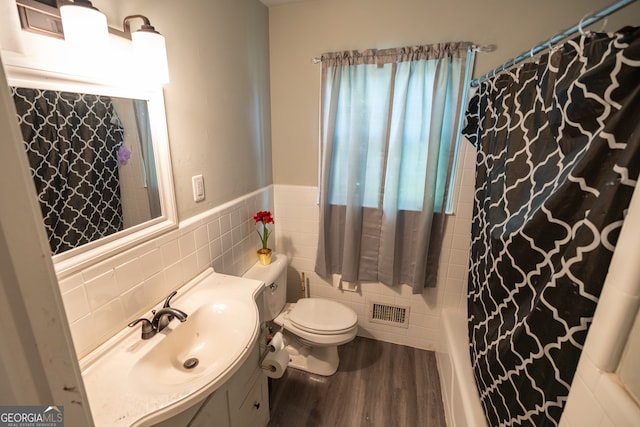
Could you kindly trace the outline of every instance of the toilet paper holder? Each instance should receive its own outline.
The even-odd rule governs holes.
[[[276,336],[281,335],[281,331],[277,331],[272,337],[270,341],[266,345],[260,357],[260,366],[269,352],[274,352],[277,350],[274,344],[274,339],[278,342],[281,338],[276,339]]]
[[[274,334],[272,338],[269,342],[265,347],[260,357],[260,365],[263,370],[270,372],[274,372],[275,370],[274,366],[265,365],[264,361],[268,354],[278,351],[283,351],[284,345],[281,331],[279,331]]]
[[[269,344],[268,344],[263,352],[260,357],[260,364],[262,367],[262,364],[266,356],[271,352],[275,352],[275,348],[273,345]]]

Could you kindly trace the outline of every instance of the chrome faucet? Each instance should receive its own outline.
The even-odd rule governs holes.
[[[177,291],[173,291],[166,299],[162,308],[158,311],[152,310],[153,317],[151,321],[145,318],[138,319],[128,324],[129,327],[133,327],[142,321],[142,333],[141,338],[144,340],[152,338],[157,333],[164,329],[171,321],[174,317],[183,322],[187,320],[188,315],[181,310],[170,307],[170,299],[177,294]]]
[[[179,319],[182,323],[187,320],[187,314],[180,310],[175,308],[169,307],[164,307],[157,311],[158,312],[152,311],[154,316],[151,322],[152,326],[155,328],[156,332],[162,331],[171,321],[174,317]]]

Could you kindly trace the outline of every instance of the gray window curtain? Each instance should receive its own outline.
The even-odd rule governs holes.
[[[414,293],[421,293],[425,287],[435,287],[437,279],[437,268],[446,218],[445,214],[457,137],[457,128],[472,56],[471,43],[460,42],[374,51],[329,53],[322,56],[322,95],[321,116],[322,162],[320,184],[320,220],[319,241],[315,270],[321,277],[339,273],[344,282],[378,281],[391,286],[403,283],[412,286]]]

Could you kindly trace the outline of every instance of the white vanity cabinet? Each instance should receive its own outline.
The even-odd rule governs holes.
[[[267,378],[259,367],[260,349],[256,348],[251,355],[241,370],[236,373],[227,385],[227,392],[229,407],[230,422],[231,427],[253,427],[266,426],[269,419],[269,408]]]
[[[266,426],[269,420],[269,410],[267,378],[259,367],[260,348],[256,345],[250,356],[242,366],[224,386],[204,401],[197,413],[187,425],[191,427],[262,427]]]
[[[211,427],[230,427],[229,415],[226,388],[224,386],[212,394],[202,402],[195,405],[192,408],[165,421],[158,425],[163,427],[176,426],[202,427],[206,426]]]
[[[159,427],[265,427],[269,420],[269,409],[268,380],[260,366],[260,356],[265,347],[258,344],[264,342],[264,335],[261,331],[247,359],[228,381],[205,399],[186,410],[154,426]],[[263,314],[262,291],[255,298],[259,311],[260,324],[263,325]]]
[[[240,369],[227,384],[227,389],[231,427],[257,427],[266,426],[269,419],[269,409],[268,380],[260,366],[260,359],[265,346],[256,344],[256,347]],[[257,343],[265,343],[264,312],[262,289],[254,298],[259,312],[260,332]]]
[[[259,367],[260,349],[256,342],[249,357],[234,375],[221,387],[201,402],[182,412],[156,425],[158,427],[257,427],[265,427],[269,420],[268,384],[267,378]]]

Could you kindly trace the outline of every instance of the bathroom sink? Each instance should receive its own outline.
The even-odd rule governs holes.
[[[165,393],[182,389],[187,383],[194,387],[200,382],[207,383],[225,371],[229,365],[233,361],[245,350],[246,344],[251,338],[253,327],[252,307],[245,302],[235,299],[224,299],[209,305],[202,306],[190,314],[186,322],[177,324],[174,329],[166,328],[166,338],[159,343],[133,366],[129,376],[132,387],[141,387],[145,393]]]
[[[149,339],[141,339],[141,329],[127,327],[81,361],[82,375],[96,427],[151,426],[183,411],[200,402],[220,387],[233,375],[256,348],[259,331],[259,312],[254,300],[263,286],[260,281],[219,274],[209,269],[182,287],[171,301],[171,306],[188,314],[186,321],[172,320],[169,325]]]

